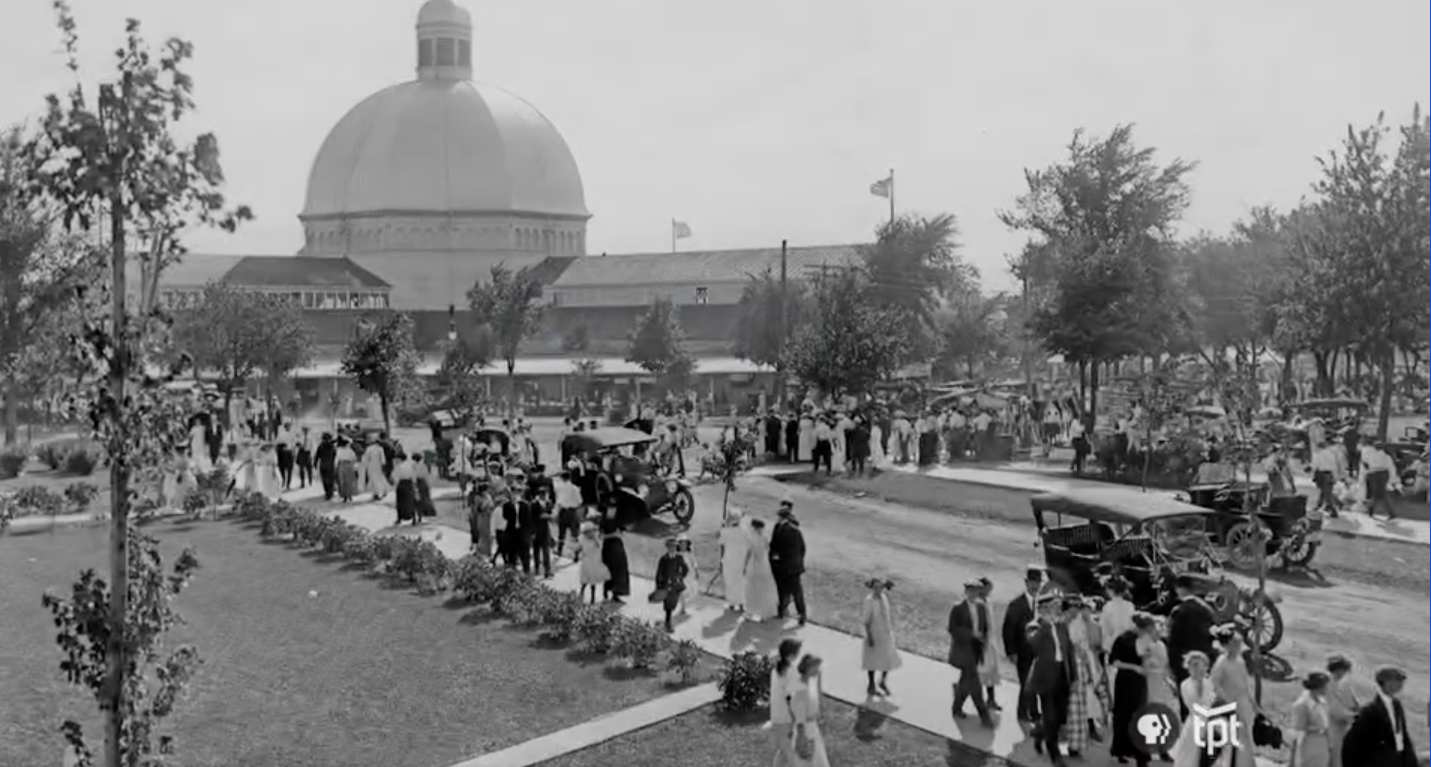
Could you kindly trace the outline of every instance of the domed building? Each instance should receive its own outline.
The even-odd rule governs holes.
[[[429,0],[419,11],[416,27],[416,79],[382,89],[360,102],[338,121],[319,148],[309,176],[304,207],[299,217],[305,231],[304,257],[347,257],[392,285],[391,308],[410,310],[443,309],[462,302],[464,291],[499,261],[518,269],[550,257],[585,255],[588,212],[578,165],[560,132],[534,107],[509,91],[473,80],[472,20],[469,12],[451,0]]]

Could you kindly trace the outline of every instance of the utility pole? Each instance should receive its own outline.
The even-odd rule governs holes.
[[[783,408],[787,397],[786,365],[784,359],[784,353],[787,347],[789,331],[788,250],[788,241],[783,239],[781,244],[780,271],[780,295],[781,299],[779,355],[777,365],[777,393],[778,401]]]
[[[1031,304],[1030,287],[1030,265],[1026,259],[1022,273],[1022,299],[1025,328],[1024,333],[1023,353],[1027,395],[1031,403],[1036,399],[1036,390],[1033,372],[1033,347],[1031,334],[1027,329]]]

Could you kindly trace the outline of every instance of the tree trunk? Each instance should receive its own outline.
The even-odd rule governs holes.
[[[1330,397],[1334,396],[1338,387],[1338,369],[1343,360],[1343,356],[1339,349],[1333,349],[1330,353],[1330,374],[1328,382],[1328,388],[1325,393],[1325,396]]]
[[[1381,355],[1380,365],[1382,370],[1380,393],[1380,401],[1377,425],[1377,433],[1378,441],[1384,443],[1387,439],[1395,385],[1396,353],[1394,348],[1389,343]]]
[[[125,641],[127,618],[128,577],[127,560],[129,520],[129,435],[127,431],[127,401],[129,356],[135,349],[128,336],[126,297],[127,290],[126,247],[127,235],[123,184],[116,182],[110,195],[111,257],[111,338],[115,348],[109,368],[109,393],[112,398],[109,443],[111,504],[109,633],[105,650],[106,669],[101,708],[105,719],[104,764],[108,767],[122,767],[124,754],[121,741],[126,715],[126,673],[129,665]],[[127,175],[121,158],[115,175],[121,179]],[[127,102],[129,84],[127,74],[122,89]]]
[[[506,394],[507,412],[507,418],[510,420],[515,418],[515,403],[516,399],[514,370],[515,370],[515,358],[506,358],[507,380],[507,390]]]
[[[1086,407],[1087,401],[1087,391],[1088,367],[1086,362],[1078,362],[1079,382],[1079,387],[1078,391],[1079,395],[1078,402],[1078,406],[1081,412]]]
[[[1295,353],[1284,353],[1281,374],[1281,380],[1279,385],[1280,395],[1280,402],[1283,404],[1290,404],[1294,398],[1290,396],[1293,385]]]
[[[1099,372],[1099,363],[1095,361],[1090,367],[1090,371],[1088,383],[1088,409],[1085,415],[1085,431],[1091,438],[1095,431],[1098,403],[1098,396],[1100,379]]]
[[[382,417],[385,434],[392,435],[389,414],[389,401],[387,392],[384,390],[379,392],[380,407],[382,411]]]
[[[1332,388],[1331,378],[1332,374],[1329,365],[1333,361],[1328,353],[1323,351],[1314,351],[1313,355],[1315,370],[1315,383],[1314,390],[1317,396],[1329,396],[1329,392]]]
[[[9,446],[14,445],[18,439],[19,398],[18,394],[19,386],[13,372],[5,381],[5,408],[4,445]]]

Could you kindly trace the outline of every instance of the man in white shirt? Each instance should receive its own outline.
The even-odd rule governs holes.
[[[295,464],[297,437],[292,428],[290,423],[284,422],[279,429],[276,440],[277,452],[277,461],[282,488],[285,492],[290,489]]]
[[[1374,518],[1379,507],[1385,511],[1388,520],[1394,519],[1396,515],[1389,496],[1391,479],[1396,473],[1395,461],[1378,444],[1367,444],[1360,449],[1368,505],[1367,512],[1368,516]]]
[[[552,482],[555,499],[557,527],[556,555],[561,558],[568,531],[575,546],[579,547],[580,509],[582,504],[579,488],[572,482],[568,471],[564,471],[555,476]]]
[[[1111,651],[1113,643],[1124,633],[1134,629],[1133,617],[1137,610],[1129,599],[1130,584],[1122,578],[1114,577],[1107,584],[1109,598],[1100,612],[1099,623],[1101,634],[1101,649],[1105,659]]]
[[[1079,419],[1075,418],[1070,424],[1069,430],[1070,438],[1074,452],[1074,457],[1070,469],[1074,474],[1082,474],[1089,451],[1089,446],[1085,434],[1085,428],[1083,422]]]
[[[1334,518],[1339,515],[1340,503],[1336,496],[1334,489],[1340,467],[1337,452],[1331,444],[1324,442],[1316,446],[1311,459],[1311,467],[1313,474],[1313,482],[1318,494],[1316,509],[1324,511]]]

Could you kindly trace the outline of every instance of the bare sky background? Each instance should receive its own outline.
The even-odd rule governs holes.
[[[1288,0],[952,2],[948,0],[724,0],[718,3],[646,0],[463,0],[474,16],[476,77],[517,93],[543,111],[564,134],[582,170],[592,220],[588,240],[591,253],[666,251],[671,217],[690,223],[695,235],[682,248],[701,249],[865,241],[888,210],[867,188],[894,167],[899,211],[958,215],[967,259],[982,269],[991,288],[1009,285],[1002,256],[1018,251],[1024,236],[1007,231],[994,215],[1023,189],[1023,169],[1058,160],[1075,127],[1102,134],[1117,122],[1137,123],[1136,138],[1163,154],[1200,161],[1185,230],[1222,230],[1256,204],[1292,207],[1310,188],[1317,156],[1336,144],[1349,122],[1369,123],[1381,109],[1398,122],[1431,93],[1431,5],[1424,0]],[[232,199],[252,205],[259,219],[234,236],[203,232],[188,243],[198,253],[293,254],[302,243],[298,214],[311,161],[328,130],[362,97],[415,75],[414,21],[421,0],[75,0],[87,81],[105,77],[126,16],[139,17],[153,41],[176,34],[196,43],[197,128],[218,132]],[[70,86],[48,0],[4,0],[0,26],[0,123],[20,121],[38,112],[44,95]]]

